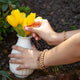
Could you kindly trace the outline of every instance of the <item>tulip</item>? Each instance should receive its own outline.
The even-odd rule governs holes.
[[[30,13],[26,18],[26,14],[24,12],[20,12],[17,8],[16,10],[12,10],[11,15],[8,15],[6,18],[7,22],[13,27],[14,27],[15,30],[18,34],[19,35],[24,37],[31,34],[30,32],[26,31],[25,32],[24,26],[30,26],[31,28],[30,24],[31,26],[34,22],[36,15],[36,13]]]
[[[14,19],[16,18],[12,15],[8,15],[6,18],[8,22],[11,26],[16,27],[18,25],[18,21]]]
[[[29,26],[33,24],[36,16],[36,13],[29,13],[31,14],[27,16],[23,21],[23,28],[25,26]]]

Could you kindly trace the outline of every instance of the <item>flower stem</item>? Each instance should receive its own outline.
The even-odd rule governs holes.
[[[22,25],[19,24],[18,26],[14,28],[19,36],[26,37],[26,35],[25,30],[22,29]]]

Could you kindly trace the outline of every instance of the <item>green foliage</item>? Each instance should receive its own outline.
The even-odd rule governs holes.
[[[69,22],[65,22],[65,25],[69,24],[67,23]]]
[[[18,9],[22,12],[28,13],[27,14],[31,11],[29,7],[27,7],[23,6]]]
[[[76,30],[76,29],[75,25],[72,25],[72,30]]]
[[[26,37],[25,31],[23,29],[22,31],[22,26],[19,24],[18,26],[14,28],[15,30],[18,34],[20,36]]]
[[[0,72],[0,76],[2,76],[2,80],[12,80],[10,77],[9,73],[5,71],[1,70]]]
[[[10,14],[11,10],[15,9],[19,9],[21,12],[25,12],[26,14],[30,13],[31,9],[29,7],[21,6],[24,4],[20,5],[20,1],[22,0],[0,0],[0,44],[1,42],[4,38],[5,37],[6,37],[8,33],[13,32],[14,32],[14,29],[8,24],[6,20],[6,16]]]
[[[58,30],[59,33],[63,31],[64,30]]]
[[[55,71],[59,72],[61,70],[58,68],[62,68],[62,65],[58,65],[60,66],[54,66],[52,67],[52,71],[55,72]]]

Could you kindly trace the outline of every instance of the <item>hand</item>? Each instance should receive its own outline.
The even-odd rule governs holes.
[[[37,21],[37,19],[34,24],[38,24],[36,28],[36,26],[34,27],[25,27],[25,30],[32,32],[33,32],[33,36],[36,40],[40,40],[41,38],[46,41],[49,45],[55,45],[60,43],[60,41],[59,37],[60,37],[59,33],[56,33],[52,28],[48,21],[49,20],[43,19],[42,20],[38,21],[40,20]]]
[[[13,54],[10,54],[9,57],[11,58],[15,58],[15,60],[11,60],[8,62],[16,64],[21,64],[17,69],[17,70],[26,69],[38,69],[37,60],[38,56],[40,52],[41,51],[39,51],[35,48],[33,46],[33,49],[29,49],[21,47],[14,45],[16,46],[11,47],[14,49],[22,53],[20,54],[15,54],[17,53]]]

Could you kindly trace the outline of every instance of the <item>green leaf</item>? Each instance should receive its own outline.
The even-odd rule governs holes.
[[[76,30],[76,29],[75,25],[72,25],[72,30]]]
[[[59,72],[59,68],[57,68],[56,71]]]
[[[9,80],[12,80],[10,77]]]
[[[0,41],[4,39],[2,38],[4,37],[0,36]]]
[[[25,10],[26,13],[28,13],[32,10],[28,7],[26,7]]]
[[[62,68],[63,66],[62,65],[58,65],[57,67]]]
[[[9,28],[10,26],[5,20],[4,24],[4,28]]]
[[[11,8],[16,8],[16,5],[12,4],[11,3]]]
[[[11,0],[8,0],[8,3],[11,4]]]
[[[3,27],[2,29],[2,32],[5,33],[6,33],[6,31]]]
[[[3,4],[2,6],[2,10],[5,11],[7,10],[8,6],[8,4]]]
[[[2,76],[2,80],[6,80],[8,79],[4,76],[3,78]]]
[[[17,2],[15,3],[17,7],[21,7],[20,6],[19,2]]]
[[[1,0],[0,2],[4,2],[3,3],[7,2],[7,0]]]
[[[64,30],[58,30],[58,32],[62,32]]]
[[[10,76],[8,72],[7,74],[7,72],[2,70],[1,72],[0,70],[0,75]]]
[[[67,23],[69,22],[65,22],[65,25],[69,24]]]
[[[27,7],[23,6],[25,7],[21,7],[18,9],[22,12],[28,13],[32,10],[28,7]]]
[[[54,68],[52,68],[53,73],[54,72]]]
[[[20,24],[16,27],[14,27],[15,30],[19,36],[26,37],[26,34],[24,30],[22,30],[22,25]]]
[[[11,26],[10,32],[14,32],[14,28],[12,27]]]
[[[22,0],[17,0],[20,2]]]

